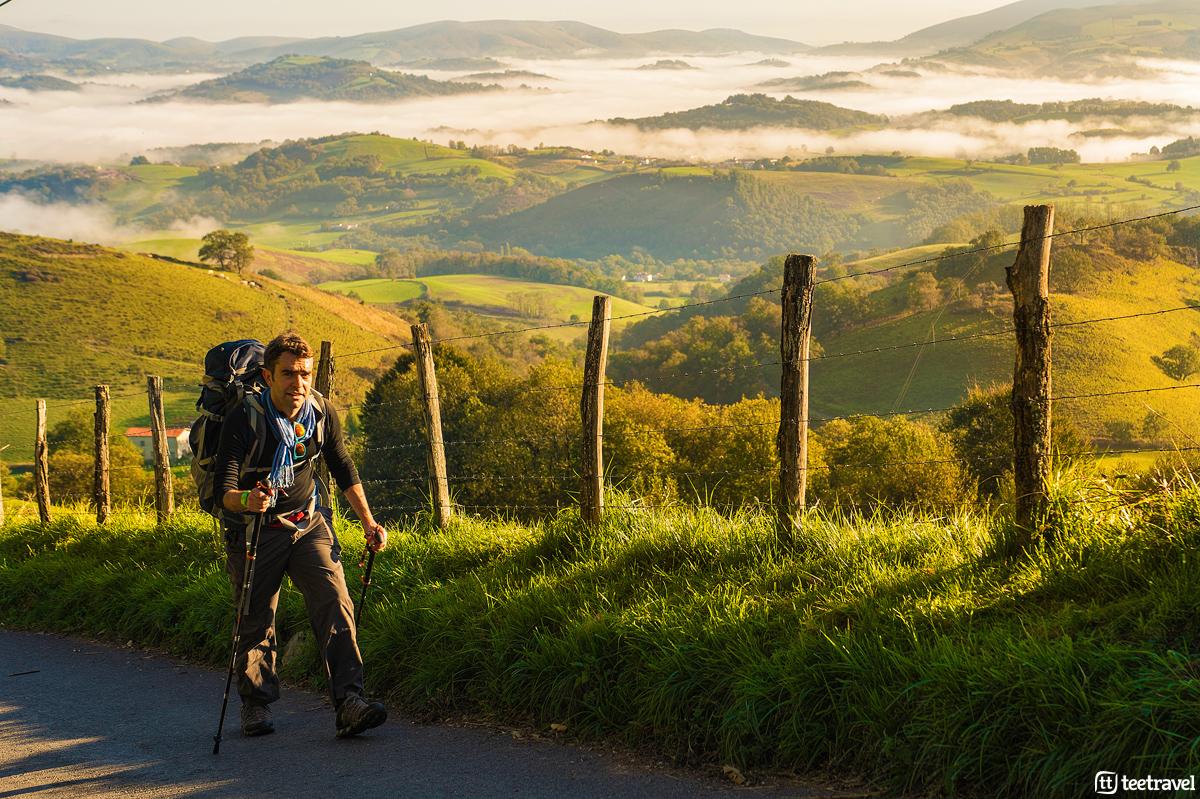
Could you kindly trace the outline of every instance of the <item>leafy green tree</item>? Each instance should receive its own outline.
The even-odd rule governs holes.
[[[1148,411],[1143,420],[1141,428],[1141,434],[1143,438],[1153,441],[1158,440],[1166,434],[1169,428],[1169,424],[1162,414],[1152,411]]]
[[[966,472],[958,460],[951,438],[926,424],[902,418],[859,417],[832,421],[820,428],[818,438],[828,470],[828,482],[820,496],[833,504],[860,510],[880,505],[891,507],[909,506],[927,510],[948,510],[960,504],[970,496]]]
[[[1178,381],[1183,381],[1200,371],[1200,349],[1190,344],[1183,344],[1170,347],[1160,355],[1151,357],[1152,362],[1171,378]]]
[[[941,301],[941,293],[937,279],[930,272],[919,272],[908,282],[906,293],[908,308],[914,311],[923,311],[932,309],[938,306]]]
[[[1030,164],[1057,164],[1080,163],[1081,159],[1077,151],[1052,147],[1035,147],[1029,149],[1027,155]]]
[[[1177,160],[1171,160],[1167,166],[1166,171],[1170,173],[1181,171],[1182,167],[1181,163]]]
[[[254,249],[249,243],[246,233],[218,229],[203,236],[199,254],[200,260],[207,263],[215,261],[223,271],[235,271],[239,274],[243,274],[245,270],[253,261]]]
[[[394,279],[414,278],[417,273],[417,262],[413,256],[393,248],[389,248],[377,254],[375,260],[376,269],[381,276]]]
[[[967,397],[948,412],[939,428],[949,435],[968,475],[976,485],[982,497],[999,497],[1011,485],[1014,441],[1014,424],[1011,408],[1011,385],[986,387],[973,386],[968,391]],[[1078,428],[1062,415],[1057,415],[1052,428],[1052,447],[1058,455],[1083,452],[1087,449],[1086,440]]]

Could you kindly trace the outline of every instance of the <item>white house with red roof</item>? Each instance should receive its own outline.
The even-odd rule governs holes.
[[[182,462],[190,459],[192,454],[188,437],[189,427],[168,427],[166,431],[168,455],[169,461],[173,464]],[[144,460],[148,463],[153,463],[153,441],[151,427],[128,427],[125,433],[126,438],[134,444],[142,453]]]

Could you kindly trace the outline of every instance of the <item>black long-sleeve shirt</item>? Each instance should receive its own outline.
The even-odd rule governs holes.
[[[254,460],[244,472],[242,468],[244,459],[251,450],[255,435],[245,404],[240,404],[224,419],[216,459],[216,477],[219,483],[218,501],[223,505],[223,497],[227,491],[252,489],[269,475],[280,439],[269,419],[266,424],[267,435]],[[315,409],[316,423],[325,425],[322,452],[336,485],[343,491],[361,482],[347,449],[336,410],[327,403],[317,401]],[[294,469],[295,481],[289,489],[280,489],[272,514],[285,514],[306,508],[313,493],[315,484],[314,461],[317,455],[314,436],[308,440],[305,455],[295,459]],[[263,393],[261,402],[271,402],[269,394]]]

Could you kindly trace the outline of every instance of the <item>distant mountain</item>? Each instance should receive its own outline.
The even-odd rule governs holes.
[[[549,80],[553,81],[558,79],[548,75],[525,70],[510,70],[495,72],[482,72],[469,74],[450,79],[458,81],[493,82],[539,80]]]
[[[864,80],[864,73],[843,71],[835,71],[817,75],[789,78],[772,79],[757,85],[762,88],[767,88],[773,92],[794,91],[804,91],[862,89],[871,88],[871,84]]]
[[[1142,0],[1080,9],[1055,10],[986,37],[968,47],[945,51],[930,59],[937,62],[1069,79],[1111,76],[1143,76],[1149,73],[1133,64],[1135,60],[1150,58],[1200,59],[1200,4],[1193,0]]]
[[[453,58],[423,58],[407,62],[403,62],[399,65],[410,68],[440,71],[485,70],[496,70],[503,69],[507,66],[504,62],[488,57],[455,57]]]
[[[117,70],[155,68],[193,68],[203,62],[208,54],[198,54],[161,43],[139,39],[121,38],[108,38],[84,40],[26,31],[0,24],[0,51],[35,61],[39,70],[52,63],[57,69],[88,71],[111,69]]]
[[[713,29],[701,31],[667,30],[634,34],[622,34],[577,22],[556,22],[495,20],[470,22],[442,21],[395,30],[350,36],[307,39],[283,37],[243,37],[215,43],[188,36],[159,42],[136,39],[73,39],[0,25],[0,67],[30,71],[43,69],[46,63],[72,70],[156,70],[240,67],[290,54],[315,55],[434,69],[493,70],[506,66],[495,57],[540,58],[567,58],[588,56],[635,57],[666,53],[709,54],[743,51],[782,54],[810,51],[810,46],[780,38],[758,36],[731,29]]]
[[[578,22],[566,21],[553,22],[494,20],[471,22],[441,21],[397,30],[344,37],[327,37],[254,52],[258,56],[278,55],[287,52],[363,59],[378,63],[409,63],[418,58],[567,58],[583,56],[635,56],[659,53],[685,53],[710,54],[739,51],[755,51],[773,54],[802,52],[812,48],[786,39],[757,36],[734,30],[716,29],[701,31],[668,30],[637,34],[622,34]]]
[[[607,121],[611,124],[635,125],[641,130],[678,128],[695,129],[708,128],[732,130],[766,126],[803,128],[818,130],[832,130],[886,124],[887,118],[822,102],[795,99],[789,96],[779,100],[764,94],[733,95],[721,103],[683,111],[635,119],[615,118]]]
[[[834,54],[857,54],[883,52],[893,55],[915,56],[932,54],[942,50],[968,46],[992,34],[1026,22],[1045,13],[1063,9],[1076,9],[1117,4],[1129,0],[1016,0],[1018,1],[982,13],[956,18],[921,29],[894,41],[886,42],[855,43],[851,42],[821,48],[822,52]]]
[[[317,56],[293,56],[280,57],[263,64],[258,64],[227,76],[201,82],[177,91],[154,96],[148,101],[157,102],[169,100],[198,100],[216,102],[251,102],[284,103],[308,99],[331,101],[386,102],[416,97],[475,92],[500,88],[476,83],[437,81],[427,77],[383,70],[366,62]]]
[[[1200,115],[1200,109],[1172,104],[1161,104],[1128,100],[1109,100],[1095,98],[1090,99],[1033,104],[1019,103],[1009,100],[996,100],[976,101],[955,105],[943,111],[917,115],[922,121],[932,117],[973,117],[995,122],[1011,122],[1019,124],[1033,121],[1057,119],[1075,121],[1091,118],[1158,117],[1193,118]]]
[[[16,88],[34,91],[78,91],[81,87],[76,83],[52,76],[41,74],[28,74],[15,77],[0,78],[0,86],[8,88]]]
[[[635,69],[642,71],[667,70],[694,70],[699,69],[685,61],[676,59],[661,59],[652,63],[641,65]]]

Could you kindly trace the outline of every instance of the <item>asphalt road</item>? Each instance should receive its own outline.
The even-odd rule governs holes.
[[[556,741],[534,739],[491,728],[417,724],[393,717],[383,726],[355,739],[335,740],[331,707],[322,696],[291,688],[274,707],[276,734],[246,740],[238,732],[237,697],[232,698],[220,755],[210,753],[225,675],[134,649],[114,648],[82,639],[0,630],[0,797],[29,796],[44,799],[85,796],[158,797],[422,797],[589,799],[593,797],[662,797],[666,799],[721,797],[807,797],[839,795],[793,782],[739,786],[703,775],[660,769],[641,758],[588,750]]]

